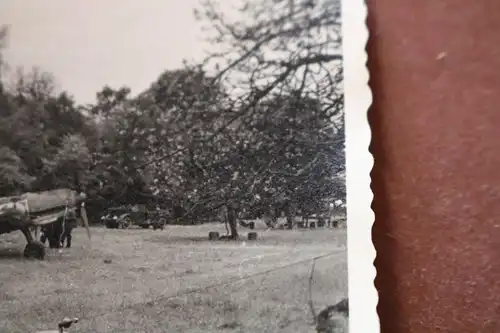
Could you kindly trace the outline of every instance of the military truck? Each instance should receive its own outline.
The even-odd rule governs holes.
[[[141,227],[146,229],[150,226],[152,226],[154,230],[158,229],[162,230],[167,223],[168,219],[169,219],[170,215],[169,211],[157,208],[155,209],[149,210],[148,209],[146,218],[142,224]]]
[[[147,229],[152,226],[154,230],[159,229],[163,229],[167,220],[165,211],[157,210],[148,210],[147,205],[137,204],[135,205],[131,205],[112,208],[108,209],[107,213],[102,219],[107,228],[121,228],[123,229],[128,228],[133,225],[136,225],[142,228]]]
[[[132,221],[129,207],[120,206],[122,207],[114,207],[108,208],[105,214],[101,217],[101,221],[105,224],[106,228],[115,229],[127,229],[132,225]]]

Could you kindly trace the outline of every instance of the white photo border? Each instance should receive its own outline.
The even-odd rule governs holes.
[[[342,0],[342,20],[344,85],[346,144],[346,179],[347,197],[346,201],[348,226],[347,231],[349,316],[349,333],[380,333],[380,325],[377,309],[379,296],[374,284],[376,273],[374,265],[376,253],[372,240],[371,233],[374,220],[374,213],[371,208],[373,193],[370,187],[371,181],[370,175],[374,160],[369,150],[371,139],[371,131],[368,121],[367,113],[372,101],[372,93],[368,85],[369,73],[366,65],[367,59],[366,45],[368,40],[369,32],[366,24],[367,8],[365,0]]]

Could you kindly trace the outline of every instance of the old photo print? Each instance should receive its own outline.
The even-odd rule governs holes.
[[[373,160],[368,150],[371,134],[367,119],[371,99],[366,66],[366,8],[363,0],[236,0],[50,1],[4,0],[0,5],[0,332],[329,332],[379,333],[373,245],[370,176]]]

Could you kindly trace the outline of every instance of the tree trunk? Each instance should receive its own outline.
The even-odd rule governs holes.
[[[291,214],[289,213],[291,212],[287,212],[286,218],[287,222],[287,229],[293,229],[293,218]]]
[[[293,204],[287,204],[287,207],[286,205],[285,209],[287,224],[287,229],[293,229],[293,219],[295,215],[295,211],[296,211],[292,205]]]
[[[233,239],[238,239],[239,236],[237,230],[237,224],[236,213],[233,207],[228,206],[227,209],[227,220],[229,225],[230,231],[230,238]]]

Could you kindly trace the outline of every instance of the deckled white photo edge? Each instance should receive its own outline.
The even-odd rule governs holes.
[[[346,158],[347,216],[348,224],[347,231],[349,315],[349,333],[380,333],[380,325],[377,312],[378,294],[374,284],[376,273],[374,263],[376,252],[372,241],[371,232],[374,221],[374,214],[371,208],[373,194],[370,187],[371,179],[370,174],[373,164],[373,157],[369,151],[369,145],[371,141],[371,131],[368,121],[367,113],[372,101],[372,95],[368,84],[369,74],[366,64],[367,60],[366,45],[368,40],[369,32],[366,24],[367,8],[364,0],[342,0],[342,11],[343,51],[346,139]]]

